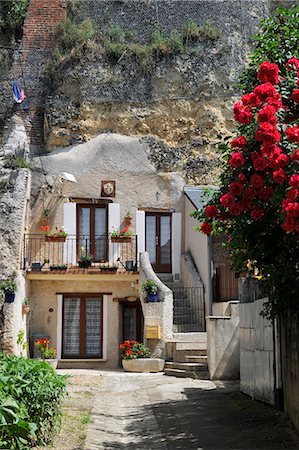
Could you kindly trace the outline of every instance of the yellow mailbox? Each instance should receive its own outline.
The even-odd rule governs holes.
[[[146,338],[149,339],[159,339],[161,338],[161,334],[160,327],[159,325],[155,325],[153,326],[146,326]]]

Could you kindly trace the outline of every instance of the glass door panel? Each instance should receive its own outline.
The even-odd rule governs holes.
[[[124,321],[123,325],[124,331],[123,329],[124,340],[137,340],[137,310],[134,308],[128,308],[124,307]]]
[[[107,248],[107,226],[106,222],[107,222],[106,208],[95,208],[95,224],[94,231],[95,235],[94,250],[94,259],[98,261],[101,260],[106,260]]]
[[[102,303],[101,299],[97,298],[85,298],[85,323],[86,331],[85,354],[89,357],[101,357],[102,339]]]
[[[80,354],[80,307],[81,303],[80,298],[64,298],[63,326],[63,357],[78,357]]]
[[[90,253],[90,208],[79,207],[79,255],[81,254],[83,250],[88,253]]]
[[[170,224],[171,217],[169,216],[161,216],[160,219],[160,262],[162,266],[165,265],[170,265],[171,263],[171,222]]]
[[[149,256],[151,264],[155,265],[156,263],[156,216],[148,215],[146,217],[146,250],[149,254]]]

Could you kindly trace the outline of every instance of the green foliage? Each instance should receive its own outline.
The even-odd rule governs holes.
[[[10,278],[2,280],[2,281],[0,284],[0,297],[2,294],[2,296],[6,294],[14,294],[17,290],[16,273],[14,272],[11,276]]]
[[[146,292],[148,294],[153,294],[157,293],[158,287],[157,289],[156,283],[152,280],[146,280],[142,283],[141,287],[142,291]]]
[[[247,92],[253,89],[257,85],[256,72],[257,67],[265,60],[278,64],[282,76],[286,74],[285,62],[292,57],[299,57],[299,47],[298,43],[299,39],[299,6],[294,5],[291,9],[283,8],[277,8],[276,14],[262,21],[260,26],[259,33],[252,38],[254,38],[256,47],[251,57],[251,61],[248,67],[240,79],[240,87],[242,91]]]
[[[0,3],[0,37],[1,35],[7,39],[8,35],[10,40],[16,39],[20,39],[22,35],[22,28],[24,20],[26,16],[29,3],[29,0],[2,0]]]
[[[65,376],[60,376],[45,362],[38,360],[32,360],[20,357],[0,355],[0,448],[13,450],[17,449],[21,449],[25,450],[35,445],[44,445],[49,442],[53,434],[57,430],[60,423],[61,415],[61,400],[66,394],[66,386],[67,380]]]
[[[21,351],[24,351],[28,349],[28,344],[25,340],[25,331],[23,330],[19,330],[17,337],[17,345],[20,347]],[[24,302],[23,304],[25,304]]]
[[[150,352],[148,348],[142,343],[132,340],[127,340],[122,344],[120,345],[121,357],[122,359],[127,360],[146,358],[150,356]]]
[[[88,19],[83,20],[82,22],[78,24],[70,19],[71,18],[66,18],[61,25],[61,29],[60,46],[62,51],[66,52],[77,46],[80,46],[86,43],[95,36],[94,24]]]
[[[8,155],[10,156],[6,156],[4,160],[4,167],[7,168],[14,170],[24,168],[30,168],[30,163],[22,156]]]

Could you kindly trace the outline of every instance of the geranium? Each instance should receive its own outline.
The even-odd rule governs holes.
[[[119,346],[119,348],[121,352],[121,358],[125,360],[135,359],[146,358],[150,356],[150,352],[148,348],[142,343],[132,340],[126,340],[124,343]]]
[[[43,339],[36,339],[34,343],[37,348],[39,351],[42,359],[55,359],[56,357],[56,348],[54,347],[50,347],[50,340],[47,338]]]

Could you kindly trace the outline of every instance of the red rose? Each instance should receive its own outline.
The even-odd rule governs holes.
[[[239,182],[233,182],[229,184],[229,191],[233,196],[237,196],[241,194],[244,188],[243,184]]]
[[[297,125],[286,130],[286,133],[289,141],[293,143],[299,143],[299,127],[298,129]]]
[[[290,156],[291,160],[294,162],[295,162],[299,161],[299,149],[295,150],[294,151]]]
[[[221,205],[225,208],[229,206],[233,201],[234,203],[234,197],[230,194],[225,194],[220,197],[220,201]]]
[[[255,170],[263,171],[267,168],[268,164],[268,163],[267,159],[266,159],[257,152],[253,152],[251,156]]]
[[[290,177],[289,184],[290,185],[295,188],[299,188],[299,176],[298,174],[294,174]]]
[[[210,205],[206,207],[205,210],[206,217],[210,218],[214,218],[217,217],[218,213],[218,210],[216,206],[214,205]]]
[[[213,229],[212,225],[207,222],[203,222],[201,225],[201,229],[202,233],[207,234],[205,235],[210,235],[210,233],[211,233]]]
[[[297,218],[295,217],[299,216],[299,203],[297,202],[289,202],[284,208],[287,213],[287,216],[293,218]]]
[[[277,123],[277,119],[275,116],[276,109],[273,107],[275,106],[267,105],[265,107],[261,109],[258,113],[258,121],[259,123],[266,122],[273,124],[273,125]]]
[[[243,154],[240,152],[234,152],[231,156],[229,160],[229,164],[233,167],[236,168],[241,167],[245,164],[245,160]]]
[[[276,162],[278,167],[282,167],[282,168],[287,166],[289,161],[288,156],[286,154],[282,153],[277,157]]]
[[[251,123],[252,119],[252,113],[245,108],[244,108],[241,102],[238,102],[234,105],[233,109],[234,115],[235,120],[240,123],[243,124],[247,125]]]
[[[250,209],[251,209],[252,203],[249,201],[243,200],[240,202],[240,206],[242,210],[242,211],[246,212],[247,211]]]
[[[280,94],[277,94],[273,97],[271,97],[267,99],[267,104],[270,105],[275,108],[276,111],[282,108],[283,106],[283,104],[281,100]]]
[[[299,89],[295,89],[297,90],[294,90],[292,94],[292,98],[294,102],[299,103]]]
[[[293,188],[291,188],[287,193],[287,195],[288,199],[292,201],[296,200],[297,196],[298,198],[299,191],[297,189]]]
[[[280,141],[281,136],[275,126],[267,122],[260,123],[260,127],[257,131],[255,136],[257,141],[262,141],[263,143],[270,144],[275,144],[275,143]]]
[[[233,202],[229,207],[228,209],[231,215],[235,216],[239,216],[241,214],[242,210],[241,206],[239,205],[241,204],[235,203]]]
[[[290,58],[286,64],[286,67],[290,70],[295,70],[299,69],[299,60],[297,58],[293,57],[294,58]]]
[[[294,232],[295,230],[295,221],[286,221],[282,226],[282,227],[287,233]]]
[[[269,201],[272,196],[274,192],[274,189],[271,187],[266,187],[268,188],[264,188],[264,190],[260,193],[258,194],[258,198],[259,198],[264,201]]]
[[[273,85],[274,85],[278,84],[279,80],[278,79],[279,68],[276,64],[265,61],[260,66],[258,72],[258,79],[264,83],[269,82]]]
[[[261,105],[261,101],[256,94],[252,93],[250,93],[243,95],[242,98],[243,105],[251,107],[257,107]]]
[[[254,89],[254,93],[261,101],[262,102],[266,101],[269,97],[274,97],[277,92],[276,91],[276,90],[272,84],[268,82],[265,83],[260,85],[259,85]]]
[[[242,173],[241,172],[238,176],[238,180],[239,182],[244,184],[246,181],[246,176]]]
[[[255,192],[253,188],[246,188],[243,195],[244,200],[251,201],[255,196]]]
[[[255,220],[259,220],[263,217],[265,213],[263,209],[259,207],[254,208],[250,213],[250,216]]]
[[[246,147],[247,143],[246,138],[243,136],[239,136],[238,138],[234,139],[231,143],[231,147],[234,148],[240,148],[242,149]]]
[[[286,172],[282,169],[281,168],[278,170],[273,172],[273,179],[276,183],[281,184],[282,184],[286,181],[287,177]]]
[[[263,188],[264,186],[263,182],[263,178],[259,175],[257,174],[253,174],[250,181],[251,181],[251,183],[256,192],[260,192]]]

